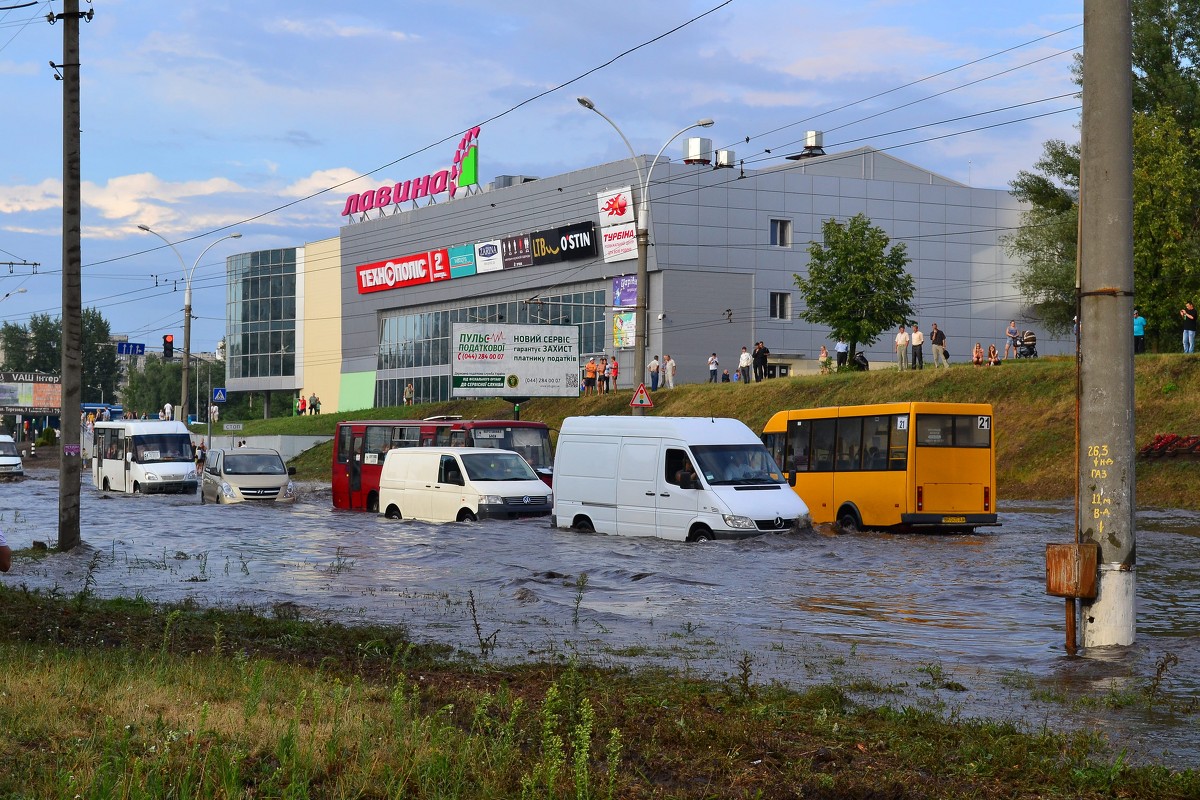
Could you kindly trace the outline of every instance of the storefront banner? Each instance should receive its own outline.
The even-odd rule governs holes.
[[[526,234],[501,239],[503,264],[504,269],[527,267],[533,265],[530,236]]]
[[[41,373],[3,372],[0,375],[0,414],[27,415],[60,414],[62,405],[61,376]]]
[[[534,265],[595,257],[597,253],[597,240],[594,222],[585,222],[546,230],[536,231],[530,235]]]
[[[497,239],[475,244],[475,264],[477,273],[483,273],[502,270],[504,266],[502,255],[502,241]]]
[[[603,250],[604,262],[609,263],[637,258],[637,237],[636,226],[632,221],[628,223],[606,227],[601,230],[601,241]]]
[[[445,248],[440,250],[430,251],[428,255],[431,266],[431,281],[437,281],[448,280],[451,278],[449,253]]]
[[[521,397],[578,396],[580,381],[578,346],[578,330],[577,326],[514,325],[479,323],[453,323],[451,329],[452,397],[516,396]]]
[[[612,311],[613,327],[612,344],[615,349],[631,348],[635,346],[636,324],[636,312],[620,312]]]
[[[597,194],[600,224],[603,227],[618,224],[631,223],[635,222],[635,216],[631,186]]]
[[[469,244],[448,248],[451,278],[467,277],[476,274],[476,245]]]
[[[636,307],[637,301],[637,275],[623,275],[612,278],[612,307]]]
[[[359,265],[356,270],[358,293],[363,294],[428,283],[431,281],[430,254],[426,252],[386,261]]]

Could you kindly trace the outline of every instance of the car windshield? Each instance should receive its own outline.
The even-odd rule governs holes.
[[[192,454],[190,436],[185,433],[168,434],[138,435],[133,437],[134,461],[141,463],[158,463],[163,462],[192,461]]]
[[[700,471],[710,485],[747,485],[784,483],[781,473],[770,454],[762,444],[746,444],[742,445],[704,445],[691,448],[699,463]]]
[[[527,462],[521,457],[513,453],[497,452],[490,454],[468,454],[461,456],[468,475],[473,481],[501,481],[538,480],[537,476]]]
[[[18,456],[19,452],[14,442],[0,442],[0,455],[5,456]]]
[[[223,470],[226,475],[279,475],[286,474],[286,469],[280,456],[273,454],[227,454],[224,459],[224,465]]]

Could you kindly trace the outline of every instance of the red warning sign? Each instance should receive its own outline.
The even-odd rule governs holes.
[[[635,392],[630,404],[631,407],[653,408],[653,404],[647,391],[644,383],[641,383]]]

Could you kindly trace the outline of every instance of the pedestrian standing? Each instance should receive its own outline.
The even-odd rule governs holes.
[[[317,413],[318,399],[314,391],[309,397],[308,400],[309,415],[314,415]]]
[[[946,338],[944,331],[940,330],[937,323],[933,323],[931,327],[930,340],[933,351],[935,368],[942,367],[948,367],[947,351],[945,346]]]
[[[414,405],[415,390],[414,386],[410,381],[404,388],[403,397],[405,407]]]
[[[1145,318],[1140,315],[1138,309],[1133,309],[1133,316],[1134,353],[1139,354],[1144,353]]]
[[[714,351],[708,359],[709,381],[711,383],[718,382],[719,361],[716,353]]]
[[[909,369],[909,360],[908,348],[910,341],[910,337],[906,330],[906,325],[900,325],[898,332],[895,338],[895,348],[898,366],[901,371]]]
[[[597,370],[598,366],[594,357],[590,357],[584,368],[584,395],[596,395],[596,384]]]
[[[598,387],[600,395],[608,393],[610,376],[609,369],[609,364],[606,356],[602,356],[599,364],[598,375]]]
[[[648,366],[651,382],[651,391],[657,391],[659,385],[660,369],[661,365],[657,353]]]
[[[661,368],[666,390],[675,388],[675,380],[677,367],[676,363],[670,355],[666,353]]]
[[[924,335],[919,329],[918,325],[914,323],[912,329],[911,337],[912,357],[912,369],[923,370],[923,349]]]
[[[300,416],[304,416],[307,412],[307,402],[306,398],[301,390],[299,398],[297,404],[298,412]]]
[[[619,372],[619,366],[617,356],[614,354],[610,364],[611,372],[612,388],[616,391]]]
[[[1005,332],[1006,340],[1004,355],[1004,360],[1008,360],[1010,347],[1014,358],[1017,354],[1020,334],[1015,322],[1015,320],[1010,320],[1010,323]]]
[[[1189,354],[1193,353],[1197,326],[1196,310],[1192,302],[1188,301],[1185,306],[1185,308],[1180,310],[1180,315],[1183,322],[1183,352]]]
[[[744,345],[739,356],[738,368],[740,375],[740,381],[745,384],[749,384],[750,380],[750,374],[753,363],[752,356]]]
[[[759,341],[756,346],[753,356],[754,371],[756,383],[765,380],[768,376],[767,363],[770,352],[764,341]]]
[[[849,344],[844,338],[840,338],[835,344],[835,351],[836,367],[839,372],[846,365],[848,360]]]

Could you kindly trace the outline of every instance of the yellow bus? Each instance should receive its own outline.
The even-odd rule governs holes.
[[[788,481],[809,507],[813,523],[835,523],[844,530],[893,528],[903,530],[964,531],[997,524],[993,416],[991,404],[908,402],[781,411],[772,416],[764,429],[763,440]]]

